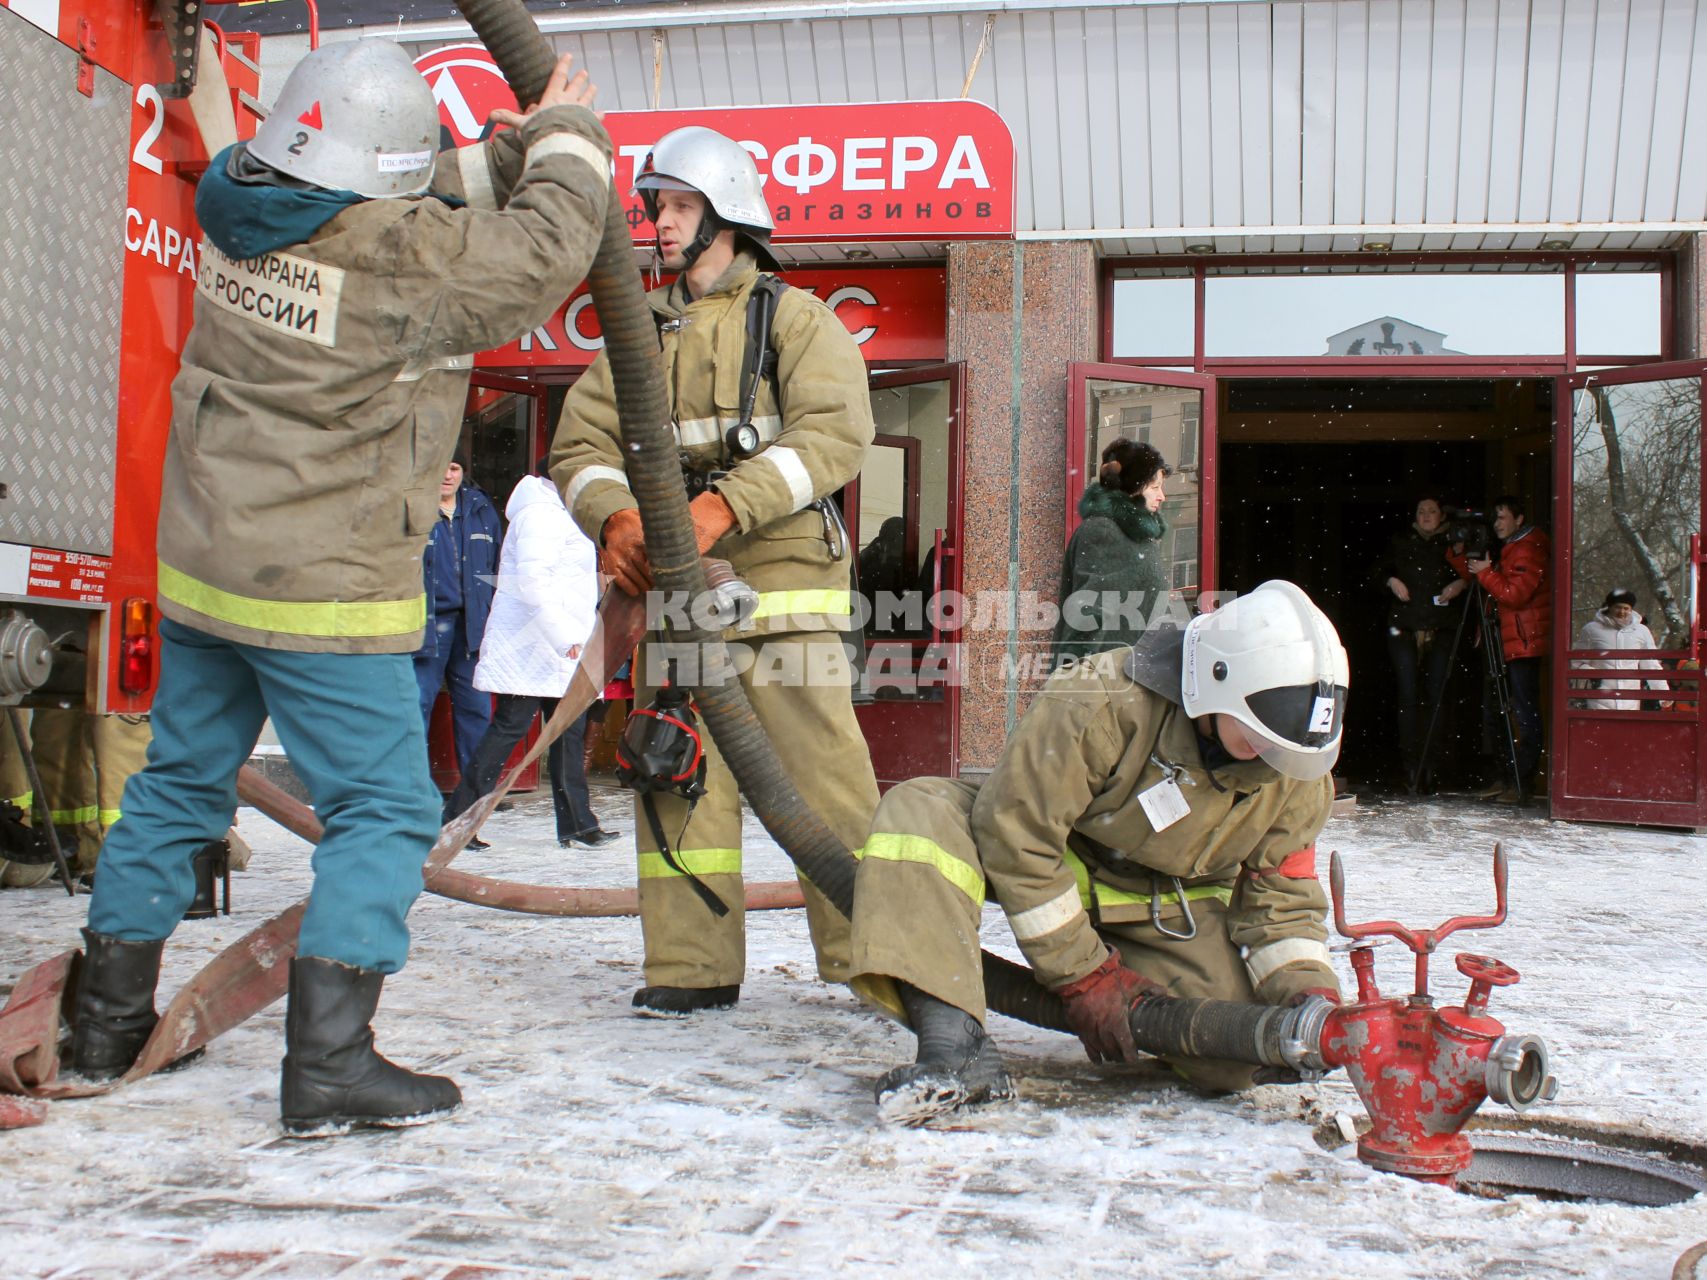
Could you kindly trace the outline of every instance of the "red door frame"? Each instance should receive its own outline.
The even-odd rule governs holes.
[[[1195,389],[1202,393],[1198,462],[1199,470],[1199,594],[1214,592],[1216,581],[1216,539],[1214,517],[1216,509],[1218,389],[1219,375],[1147,368],[1125,363],[1072,362],[1069,366],[1068,386],[1065,531],[1069,540],[1079,524],[1077,505],[1089,477],[1080,471],[1088,443],[1088,411],[1087,380],[1096,379],[1132,385],[1156,385]]]
[[[1699,828],[1707,826],[1707,717],[1702,713],[1700,669],[1668,671],[1666,681],[1681,694],[1672,711],[1602,710],[1571,706],[1572,654],[1593,652],[1574,650],[1570,613],[1573,560],[1574,506],[1573,430],[1575,393],[1591,385],[1612,386],[1692,377],[1698,381],[1704,441],[1707,445],[1707,361],[1685,361],[1569,375],[1555,380],[1555,491],[1553,521],[1556,565],[1551,691],[1553,709],[1549,777],[1552,816],[1563,819]],[[1627,778],[1651,779],[1662,765],[1670,766],[1670,777],[1691,779],[1694,797],[1659,800],[1617,794]],[[1693,609],[1687,648],[1654,655],[1698,662],[1703,658],[1701,535],[1695,537]],[[1707,513],[1707,474],[1704,470],[1697,530]]]
[[[877,701],[855,707],[881,784],[886,787],[912,776],[958,776],[960,759],[961,662],[954,656],[940,702]],[[940,592],[960,594],[963,588],[965,364],[954,362],[910,367],[872,376],[869,380],[870,391],[935,382],[948,383],[947,496],[947,524],[935,567]],[[941,745],[941,756],[915,769],[885,767],[885,759],[919,757],[919,743],[933,739]],[[921,651],[933,643],[946,643],[957,652],[959,639],[938,634],[933,621],[932,639],[917,646]]]

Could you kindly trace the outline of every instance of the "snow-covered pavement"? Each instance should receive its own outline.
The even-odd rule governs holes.
[[[1,1133],[0,1266],[6,1276],[324,1277],[896,1275],[1218,1277],[1667,1277],[1682,1250],[1707,1236],[1707,1197],[1667,1210],[1477,1199],[1367,1170],[1347,1147],[1324,1151],[1312,1134],[1327,1114],[1360,1109],[1344,1080],[1204,1101],[1153,1067],[1092,1068],[1071,1039],[1000,1020],[993,1027],[1018,1081],[1019,1102],[952,1131],[894,1130],[877,1122],[869,1090],[883,1068],[911,1056],[911,1037],[815,980],[800,911],[749,916],[749,975],[738,1009],[681,1024],[633,1018],[628,1002],[640,979],[638,922],[515,917],[425,895],[414,914],[411,965],[389,983],[377,1025],[380,1048],[405,1064],[455,1075],[468,1100],[460,1115],[427,1128],[314,1143],[284,1142],[275,1123],[283,1002],[215,1043],[202,1063],[95,1100],[56,1104],[43,1127]],[[1462,996],[1450,955],[1461,949],[1495,954],[1523,972],[1522,984],[1496,993],[1492,1011],[1512,1029],[1548,1039],[1562,1091],[1542,1112],[1707,1140],[1707,1025],[1701,1014],[1707,838],[1563,824],[1458,801],[1367,807],[1330,825],[1322,846],[1346,854],[1351,917],[1390,916],[1418,926],[1490,907],[1492,842],[1511,852],[1512,921],[1496,933],[1454,937],[1433,965],[1437,994]],[[248,810],[240,827],[256,850],[229,919],[185,923],[169,948],[163,995],[244,930],[307,892],[307,846]],[[587,885],[630,883],[633,842],[573,854],[556,848],[545,797],[496,816],[484,833],[494,847],[459,864],[510,878]],[[0,989],[50,953],[73,945],[87,904],[51,887],[0,894]],[[787,860],[749,823],[749,877],[783,879]],[[1409,953],[1385,947],[1377,968],[1388,992],[1409,990]],[[632,832],[626,799],[605,788],[595,798],[607,825]],[[1010,950],[1001,916],[986,913],[986,945]]]

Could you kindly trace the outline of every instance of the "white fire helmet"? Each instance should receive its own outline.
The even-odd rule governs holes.
[[[431,90],[400,45],[388,40],[370,38],[328,45],[306,55],[291,72],[276,103],[248,146],[249,155],[286,175],[321,188],[352,191],[371,199],[419,195],[430,185],[440,132],[438,110]]]
[[[1193,619],[1186,628],[1181,659],[1182,706],[1189,716],[1226,714],[1239,723],[1268,765],[1294,779],[1315,779],[1329,772],[1339,756],[1349,677],[1348,659],[1333,625],[1297,585],[1275,579],[1209,613]]]

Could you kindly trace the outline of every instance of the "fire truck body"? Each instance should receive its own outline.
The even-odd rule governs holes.
[[[212,146],[252,134],[258,115],[258,36],[215,37],[177,5],[157,7],[144,0],[0,0],[0,81],[9,88],[0,134],[0,185],[8,212],[8,246],[0,264],[0,306],[7,332],[0,384],[0,703],[83,706],[94,711],[146,711],[155,679],[155,535],[162,457],[171,421],[170,388],[192,317],[200,239],[193,212],[194,187]],[[168,25],[181,36],[176,60],[166,35]]]

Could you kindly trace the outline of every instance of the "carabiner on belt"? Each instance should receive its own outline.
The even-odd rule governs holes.
[[[1184,916],[1185,928],[1183,932],[1173,930],[1162,923],[1161,914],[1165,896],[1162,890],[1162,877],[1159,873],[1151,872],[1152,894],[1150,901],[1150,922],[1161,936],[1176,940],[1192,940],[1197,934],[1197,926],[1187,898],[1185,889],[1179,877],[1175,876],[1166,877],[1173,884],[1173,890]]]

